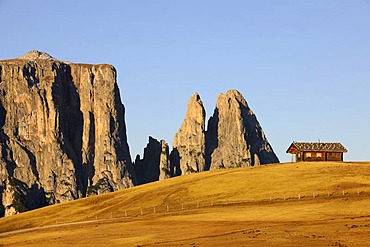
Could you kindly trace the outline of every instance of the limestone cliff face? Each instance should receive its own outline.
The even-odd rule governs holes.
[[[144,149],[144,155],[142,160],[139,155],[137,155],[134,164],[135,172],[137,175],[138,184],[143,184],[160,180],[170,177],[168,147],[167,143],[163,140],[160,142],[152,137],[149,137],[149,141],[147,145]]]
[[[205,110],[199,95],[196,92],[189,100],[186,115],[182,125],[174,137],[173,148],[171,155],[171,165],[174,171],[174,175],[186,174],[203,171],[205,170]]]
[[[77,64],[59,61],[44,53],[33,51],[18,59],[0,61],[0,190],[1,196],[0,215],[8,215],[49,204],[68,201],[89,195],[122,189],[132,186],[137,183],[130,157],[124,118],[125,109],[121,101],[116,79],[116,71],[113,66],[104,64],[99,65]]]
[[[256,117],[241,94],[236,90],[231,90],[224,94],[220,94],[217,100],[216,107],[213,115],[208,122],[208,127],[206,135],[206,145],[207,169],[213,169],[237,167],[248,166],[253,166],[262,164],[275,163],[280,162],[273,151],[265,136],[263,131]]]

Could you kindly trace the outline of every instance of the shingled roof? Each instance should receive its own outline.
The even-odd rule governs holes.
[[[340,143],[331,143],[313,142],[293,142],[289,147],[287,151],[285,152],[290,153],[289,151],[293,148],[294,148],[301,152],[302,151],[319,151],[338,152],[347,152],[347,149]]]

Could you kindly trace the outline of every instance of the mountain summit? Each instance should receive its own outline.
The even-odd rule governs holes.
[[[19,59],[26,60],[32,60],[32,61],[37,59],[58,60],[52,57],[52,56],[45,52],[41,52],[37,50],[33,50],[20,57],[19,58]]]

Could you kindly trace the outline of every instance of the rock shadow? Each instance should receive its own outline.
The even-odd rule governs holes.
[[[275,163],[279,163],[279,160],[266,138],[261,126],[257,119],[256,115],[253,113],[249,107],[239,103],[241,111],[243,121],[243,125],[245,129],[245,133],[244,135],[250,149],[251,157],[250,165],[253,166],[257,164],[255,160],[255,155],[257,155],[261,165],[266,164]]]
[[[52,88],[52,97],[56,111],[56,117],[55,121],[57,121],[56,126],[58,126],[57,140],[61,149],[73,163],[75,169],[77,186],[77,190],[82,193],[82,197],[86,195],[87,183],[87,179],[82,164],[82,145],[83,123],[83,115],[80,109],[81,106],[79,94],[72,77],[70,65],[61,63],[59,64],[53,63],[52,68],[55,73],[54,82]]]
[[[5,124],[7,112],[5,108],[4,109],[3,104],[0,100],[0,146],[1,156],[4,162],[5,162],[5,166],[8,174],[8,176],[13,176],[16,165],[12,157],[13,157],[13,153],[9,147],[8,146],[9,137],[5,133],[3,129],[3,128]]]
[[[179,152],[177,148],[175,148],[171,151],[170,156],[170,176],[173,177],[180,176],[182,173],[180,167],[180,162],[181,156],[180,158]]]
[[[83,179],[83,187],[86,188],[94,183],[92,179],[95,173],[94,161],[95,153],[95,117],[93,113],[89,111],[89,123],[90,121],[88,140],[88,145],[87,162],[83,165],[84,173],[87,177]]]
[[[122,161],[125,165],[121,172],[121,177],[129,176],[135,186],[138,184],[131,158],[130,151],[128,144],[127,136],[127,132],[125,120],[125,108],[121,100],[118,85],[116,82],[114,85],[114,98],[117,115],[116,116],[116,122],[112,116],[111,116],[110,120],[111,132],[114,136],[113,139],[117,157],[117,161]],[[116,72],[114,68],[112,69],[116,78]]]
[[[143,184],[153,182],[159,180],[160,170],[159,166],[160,160],[161,149],[161,145],[159,141],[149,136],[149,142],[144,150],[144,155],[142,160],[138,154],[136,157],[134,167],[138,184]]]
[[[27,184],[13,177],[9,177],[8,180],[9,184],[6,186],[11,186],[14,191],[12,205],[18,212],[23,212],[31,210],[49,205],[46,199],[44,189],[37,184],[34,184],[30,187],[27,186]]]
[[[27,80],[28,86],[30,88],[37,85],[39,83],[39,79],[36,75],[36,68],[35,66],[31,66],[28,64],[24,66],[22,70],[24,78]]]
[[[218,133],[219,115],[219,111],[217,107],[216,107],[213,114],[208,121],[207,132],[206,130],[205,137],[206,140],[205,145],[205,171],[211,170],[210,169],[212,162],[212,155],[213,151],[217,148],[219,144],[218,141]]]
[[[5,186],[4,182],[0,181],[0,217],[4,217],[5,213],[5,210],[2,199],[2,195],[5,188]]]

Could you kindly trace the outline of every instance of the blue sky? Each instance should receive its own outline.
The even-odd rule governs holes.
[[[345,156],[345,160],[370,160],[370,0],[293,0],[289,1],[207,0],[195,0],[77,1],[72,0],[58,1],[37,0],[27,1],[0,0],[1,31],[0,46],[0,59],[14,58],[34,49],[47,52],[58,59],[86,63],[111,63],[117,68],[122,100],[126,108],[126,121],[132,158],[143,151],[149,135],[159,139],[164,139],[171,145],[175,134],[184,119],[188,99],[197,91],[200,95],[207,110],[207,119],[213,112],[218,94],[234,88],[241,92],[255,113],[276,153],[281,161],[290,161],[290,156],[284,152],[292,141],[342,142],[349,151]]]

